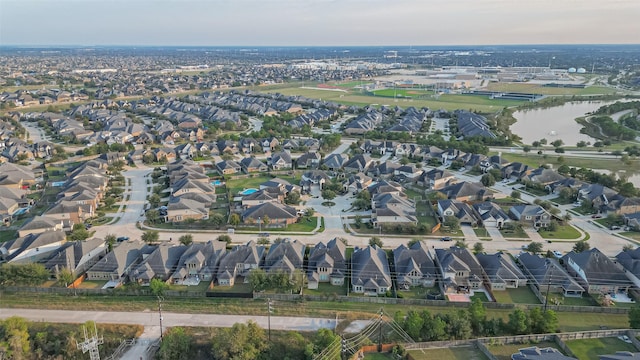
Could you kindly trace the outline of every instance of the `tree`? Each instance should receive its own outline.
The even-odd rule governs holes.
[[[259,292],[263,291],[268,287],[269,283],[269,279],[265,271],[261,269],[257,268],[253,269],[249,272],[248,278],[248,282],[250,286],[254,292]]]
[[[521,192],[516,190],[515,190],[511,192],[510,196],[514,199],[520,199],[521,197]]]
[[[322,198],[326,200],[332,200],[336,197],[336,193],[333,191],[328,189],[324,189],[321,193]]]
[[[577,147],[579,148],[583,148],[587,146],[587,143],[584,141],[581,141],[577,142]]]
[[[577,253],[587,251],[591,248],[590,247],[589,243],[585,240],[581,240],[581,241],[576,242],[573,247],[573,251]]]
[[[474,334],[478,335],[482,334],[483,325],[486,320],[486,309],[482,302],[479,298],[474,298],[474,299],[468,309],[470,323],[473,330]]]
[[[191,347],[191,338],[187,335],[182,327],[175,327],[170,329],[163,337],[158,353],[158,358],[161,360],[184,360],[192,358],[190,355]]]
[[[153,224],[157,223],[160,219],[160,215],[159,211],[154,209],[149,209],[145,214],[145,216],[148,222],[152,224]]]
[[[157,278],[153,278],[150,282],[149,287],[153,295],[158,296],[162,296],[165,291],[169,289],[169,285],[165,282]]]
[[[410,310],[404,320],[402,328],[407,332],[412,339],[417,339],[420,337],[424,323],[424,321],[418,312],[413,310]]]
[[[300,201],[300,193],[296,191],[293,191],[288,194],[285,199],[285,203],[288,204],[293,205],[297,205]]]
[[[629,311],[628,315],[630,327],[634,329],[639,329],[640,327],[640,305],[637,305],[632,307]]]
[[[486,174],[481,177],[481,182],[485,187],[489,187],[495,185],[496,181],[496,179],[490,174]]]
[[[216,334],[213,339],[212,353],[215,359],[222,360],[252,360],[260,358],[261,353],[267,349],[268,345],[264,330],[252,321],[248,321],[247,324],[241,323],[234,324],[232,328],[217,329]]]
[[[527,145],[524,145],[522,149],[522,150],[525,154],[525,155],[529,153],[531,151],[531,147]]]
[[[507,326],[512,334],[519,335],[526,334],[529,328],[529,320],[527,315],[524,311],[520,309],[516,309],[511,314],[510,312]]]
[[[4,337],[0,337],[0,345],[6,343],[10,354],[9,359],[26,359],[31,347],[29,336],[27,321],[23,318],[12,316],[0,323],[4,329],[0,334],[4,333]]]
[[[193,242],[193,236],[190,234],[186,234],[179,237],[179,243],[183,245],[188,246],[192,244]]]
[[[159,240],[159,232],[154,230],[150,230],[143,232],[141,238],[145,243],[149,244],[153,244],[158,242]]]
[[[114,205],[116,201],[115,198],[114,198],[110,196],[106,196],[103,201],[105,206],[105,207],[110,208]]]
[[[214,213],[210,215],[209,222],[215,226],[216,228],[220,228],[225,222],[225,216],[219,213]]]
[[[229,220],[229,224],[233,226],[236,226],[240,224],[241,220],[239,214],[234,213],[230,215]]]
[[[564,143],[563,140],[559,139],[557,139],[550,143],[553,147],[557,148],[561,147]]]
[[[468,247],[466,243],[463,239],[458,239],[460,240],[456,240],[455,245],[455,246],[460,248],[464,248],[466,249]]]
[[[623,252],[631,251],[635,249],[634,245],[630,244],[625,244],[622,249]]]
[[[455,232],[460,229],[460,222],[458,218],[454,216],[446,216],[443,222],[443,226],[447,227],[451,232]]]
[[[155,193],[149,196],[149,203],[152,209],[153,208],[157,208],[159,205],[161,201],[161,199],[159,195]]]
[[[81,224],[74,224],[73,229],[70,235],[69,234],[69,239],[75,241],[81,241],[85,240],[91,236],[91,235],[87,230],[84,224],[80,223]]]
[[[117,240],[115,235],[111,234],[107,234],[105,237],[105,244],[107,245],[107,249],[110,253],[113,249],[113,246]]]
[[[527,246],[526,250],[531,253],[536,254],[542,252],[543,248],[543,244],[539,242],[532,242]]]
[[[362,216],[360,215],[356,215],[354,218],[354,226],[358,229],[360,229],[362,225]]]
[[[473,247],[473,250],[475,254],[480,254],[484,252],[484,247],[482,243],[483,242],[476,242]]]
[[[306,216],[311,217],[315,214],[315,209],[311,208],[306,208],[305,212],[306,214]]]
[[[380,248],[383,247],[383,243],[381,239],[379,237],[375,236],[370,238],[369,243],[370,246],[376,246]]]
[[[225,243],[230,244],[232,242],[232,238],[228,235],[225,234],[218,236],[217,240],[220,241],[227,242]]]
[[[58,271],[56,275],[57,283],[58,286],[67,287],[74,282],[74,275],[70,270],[65,267],[62,268],[62,269]]]
[[[264,215],[261,219],[262,224],[266,227],[270,224],[271,220],[268,215]]]

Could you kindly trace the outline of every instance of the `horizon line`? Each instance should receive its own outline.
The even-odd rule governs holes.
[[[149,47],[183,47],[187,48],[204,47],[220,48],[231,47],[237,48],[238,47],[265,48],[273,47],[288,48],[320,48],[324,47],[335,48],[343,48],[347,47],[358,48],[385,47],[403,47],[410,48],[414,47],[418,48],[431,47],[487,47],[502,46],[506,47],[525,46],[620,46],[640,46],[640,43],[534,43],[480,44],[443,44],[437,45],[395,44],[373,45],[278,45],[274,44],[270,45],[198,45],[160,44],[5,44],[0,44],[0,48],[23,47],[68,47]]]

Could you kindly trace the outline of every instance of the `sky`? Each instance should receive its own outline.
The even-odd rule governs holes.
[[[0,45],[167,45],[190,46],[347,46],[426,45],[560,44],[640,44],[640,0],[0,0]]]

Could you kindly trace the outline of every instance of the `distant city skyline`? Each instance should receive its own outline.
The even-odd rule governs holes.
[[[118,45],[247,46],[326,46],[443,45],[576,44],[640,44],[640,23],[636,20],[640,7],[636,0],[394,0],[109,0],[0,0],[0,45]]]

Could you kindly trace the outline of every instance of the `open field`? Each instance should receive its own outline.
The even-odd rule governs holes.
[[[555,342],[541,342],[537,343],[511,344],[491,345],[487,345],[487,347],[492,354],[496,356],[500,360],[510,360],[512,354],[519,352],[519,349],[525,348],[533,346],[537,346],[541,348],[545,348],[550,347],[560,350]]]
[[[348,93],[315,89],[310,89],[295,87],[277,89],[277,92],[286,95],[299,95],[311,98],[315,98],[350,105],[368,105],[372,104],[385,105],[398,105],[404,107],[413,106],[418,108],[425,107],[450,110],[462,109],[471,109],[480,112],[484,112],[488,113],[500,110],[505,107],[505,100],[492,100],[477,96],[455,95],[443,95],[436,99],[395,99],[391,98],[370,96],[356,92],[352,93]],[[516,105],[522,103],[515,101]]]
[[[489,83],[485,90],[505,92],[515,92],[532,93],[546,95],[589,95],[612,94],[616,92],[616,90],[611,88],[599,86],[592,86],[581,89],[545,87],[538,84],[516,83],[495,83]]]
[[[434,349],[409,351],[412,360],[429,360],[433,359],[446,360],[485,360],[487,359],[485,355],[475,348],[471,346],[461,346],[457,347],[443,348]]]
[[[586,339],[565,341],[566,344],[577,357],[580,360],[598,359],[598,355],[613,354],[617,351],[626,351],[635,352],[638,350],[631,344],[629,344],[615,337],[608,338]]]

